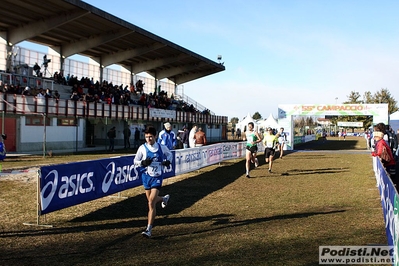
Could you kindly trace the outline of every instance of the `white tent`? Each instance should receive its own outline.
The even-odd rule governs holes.
[[[239,121],[236,125],[236,129],[239,128],[243,134],[245,128],[245,131],[249,122],[253,122],[254,124],[254,130],[257,131],[258,127],[258,123],[251,117],[249,113],[248,114],[243,120]]]
[[[258,123],[260,128],[265,129],[269,127],[273,128],[278,130],[280,126],[279,126],[277,121],[276,120],[271,113],[268,118]]]
[[[399,128],[399,111],[398,111],[394,113],[392,113],[389,117],[389,125],[391,126],[395,133],[396,133]]]

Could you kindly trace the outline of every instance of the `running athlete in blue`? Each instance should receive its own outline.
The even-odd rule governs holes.
[[[165,208],[168,202],[170,196],[168,195],[162,196],[164,197],[159,196],[159,191],[162,185],[163,177],[163,167],[169,167],[173,158],[171,151],[164,145],[156,143],[156,129],[150,125],[145,131],[145,143],[138,148],[134,161],[135,166],[140,166],[145,167],[145,171],[142,174],[142,180],[148,202],[149,211],[148,214],[148,224],[146,230],[142,232],[143,237],[151,238],[152,229],[156,214],[156,204],[161,201],[162,208]]]

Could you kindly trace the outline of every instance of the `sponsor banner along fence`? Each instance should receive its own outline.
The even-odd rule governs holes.
[[[133,162],[134,156],[125,156],[113,158],[73,163],[41,167],[40,172],[40,199],[41,213],[44,214],[57,210],[68,207],[116,193],[131,188],[141,185],[140,172],[143,168],[139,167],[134,167]],[[163,169],[167,178],[174,175],[173,167]]]
[[[40,210],[38,212],[40,215],[76,205],[120,192],[132,188],[142,185],[141,176],[143,167],[135,167],[133,163],[134,155],[97,160],[80,162],[41,167],[39,173]],[[192,171],[229,159],[240,158],[245,155],[245,142],[235,142],[233,143],[222,143],[201,147],[173,151],[174,155],[174,159],[171,165],[163,169],[164,173],[164,179]]]
[[[206,146],[198,147],[190,149],[181,149],[175,151],[175,162],[176,168],[175,170],[176,174],[181,174],[193,171],[225,160],[244,157],[245,153],[245,142],[233,142],[231,143],[224,143]]]
[[[377,157],[373,157],[373,166],[377,183],[378,188],[380,193],[380,197],[382,206],[384,219],[387,238],[387,244],[394,247],[394,265],[399,265],[399,231],[398,233],[399,225],[399,201],[398,194],[392,181],[388,175],[379,159]]]

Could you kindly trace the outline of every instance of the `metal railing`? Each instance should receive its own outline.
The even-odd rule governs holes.
[[[177,100],[181,100],[185,102],[190,105],[193,105],[195,109],[201,112],[208,110],[211,115],[215,115],[215,113],[211,111],[204,106],[200,104],[191,98],[185,95],[179,95],[177,94],[175,98]]]
[[[228,123],[228,118],[224,116],[220,116],[198,113],[200,112],[190,112],[173,110],[174,117],[170,119],[169,118],[155,117],[151,116],[150,109],[145,106],[137,105],[121,105],[101,103],[69,100],[49,98],[38,98],[35,96],[29,96],[14,94],[0,93],[0,111],[6,114],[21,115],[39,115],[46,114],[46,116],[72,117],[97,118],[106,118],[120,120],[136,120],[154,122],[158,122],[166,121],[182,123],[214,124],[219,125]],[[163,109],[159,109],[161,113]]]
[[[53,91],[55,87],[59,87],[52,78],[40,77],[26,75],[20,74],[0,72],[0,79],[3,84],[16,85],[22,86],[24,89],[27,85],[31,88],[38,87],[45,89],[49,88]],[[211,111],[193,99],[189,97],[182,92],[182,96],[170,86],[172,85],[165,82],[162,83],[161,89],[166,91],[170,97],[173,93],[174,99],[183,101],[189,105],[193,105],[195,109],[201,112],[208,110],[211,115],[215,115],[215,113]],[[144,92],[148,94],[150,93],[154,93],[155,90],[148,89],[150,86],[145,86]],[[144,78],[138,77],[138,79],[142,79],[146,83],[151,82],[148,78]]]
[[[16,86],[17,85],[22,86],[24,89],[27,85],[28,86],[32,88],[37,86],[46,89],[48,88],[52,90],[54,89],[54,83],[53,79],[33,76],[29,76],[17,74],[5,73],[0,73],[0,79],[4,87],[4,84],[12,85]]]

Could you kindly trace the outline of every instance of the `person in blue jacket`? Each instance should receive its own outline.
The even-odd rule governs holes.
[[[7,135],[5,134],[1,134],[0,143],[0,160],[3,161],[6,157],[6,150],[4,142],[7,138]]]
[[[177,142],[177,137],[175,133],[175,132],[172,131],[172,127],[170,123],[168,122],[164,124],[165,129],[160,132],[158,138],[157,142],[166,146],[168,149],[173,150],[176,148]]]

